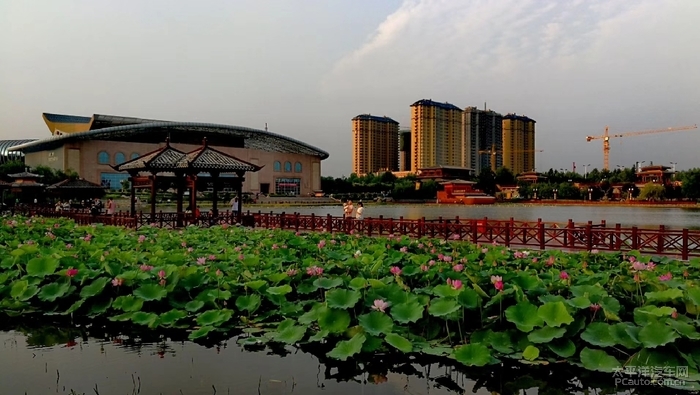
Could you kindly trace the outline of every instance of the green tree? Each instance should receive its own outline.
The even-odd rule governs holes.
[[[396,180],[397,178],[393,173],[389,172],[386,172],[381,175],[380,182],[387,184],[393,184]]]
[[[651,183],[647,183],[640,191],[639,198],[643,200],[660,200],[664,198],[665,193],[665,189],[663,185]]]
[[[13,160],[15,161],[10,161],[1,165],[0,166],[0,177],[6,178],[8,174],[19,173],[25,171],[26,167],[23,161],[19,160]]]
[[[561,182],[558,187],[558,199],[581,199],[581,193],[580,189],[576,187],[572,184],[567,182]]]
[[[495,175],[495,180],[496,184],[501,185],[512,185],[516,184],[516,180],[515,176],[511,171],[511,170],[505,167],[501,167],[496,170]]]
[[[496,180],[494,172],[489,168],[484,168],[479,174],[477,178],[476,188],[477,188],[486,193],[490,195],[494,195],[496,190]]]
[[[700,199],[700,168],[695,168],[690,170],[686,171],[681,175],[682,187],[682,193],[684,197],[691,199]]]

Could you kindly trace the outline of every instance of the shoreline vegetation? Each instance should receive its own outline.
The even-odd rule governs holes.
[[[683,261],[627,253],[576,252],[517,250],[501,246],[389,235],[385,237],[253,229],[225,225],[204,229],[189,227],[178,232],[149,226],[136,230],[101,225],[79,226],[70,220],[11,217],[0,222],[0,314],[20,318],[74,318],[106,321],[153,330],[175,330],[185,332],[190,340],[199,341],[242,332],[238,343],[244,346],[312,344],[324,348],[327,358],[345,361],[355,356],[390,355],[436,356],[453,360],[467,367],[487,367],[506,361],[528,367],[562,363],[608,374],[618,374],[632,366],[649,379],[671,379],[678,391],[700,388],[700,354],[700,258]]]

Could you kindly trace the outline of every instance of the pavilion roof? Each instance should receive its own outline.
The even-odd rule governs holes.
[[[66,179],[50,186],[46,188],[51,190],[62,189],[75,189],[88,190],[86,189],[102,190],[105,188],[100,185],[96,184],[83,179],[76,179],[72,180],[70,179]]]
[[[185,156],[185,153],[170,146],[169,140],[166,140],[166,145],[162,147],[116,166],[111,166],[116,170],[120,171],[139,170],[165,170],[172,169],[177,162]]]
[[[11,174],[8,174],[9,177],[16,179],[40,178],[42,177],[41,175],[25,171],[23,172]]]

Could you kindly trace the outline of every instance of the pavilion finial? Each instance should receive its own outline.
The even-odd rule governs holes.
[[[168,135],[165,140],[166,147],[169,147],[170,140],[170,136]]]
[[[202,143],[203,146],[206,147],[207,147],[207,139],[208,138],[204,137]]]

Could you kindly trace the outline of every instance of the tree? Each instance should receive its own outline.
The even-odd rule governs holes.
[[[1,165],[0,166],[0,177],[5,177],[9,174],[19,173],[25,171],[26,167],[23,161],[17,160],[13,160],[15,161],[10,161]]]
[[[495,180],[496,184],[501,185],[511,185],[516,184],[516,179],[514,174],[507,167],[501,167],[496,170],[495,175]]]
[[[665,190],[663,185],[651,183],[647,183],[640,191],[639,198],[643,200],[660,200],[664,198]]]
[[[380,181],[381,183],[392,184],[396,181],[397,177],[392,173],[387,171],[381,175]]]
[[[494,172],[489,168],[484,168],[480,173],[477,178],[477,182],[476,187],[482,191],[490,195],[494,195],[496,188],[496,180]]]
[[[700,199],[700,168],[696,168],[684,172],[681,176],[682,184],[682,193],[684,197],[691,199]]]

